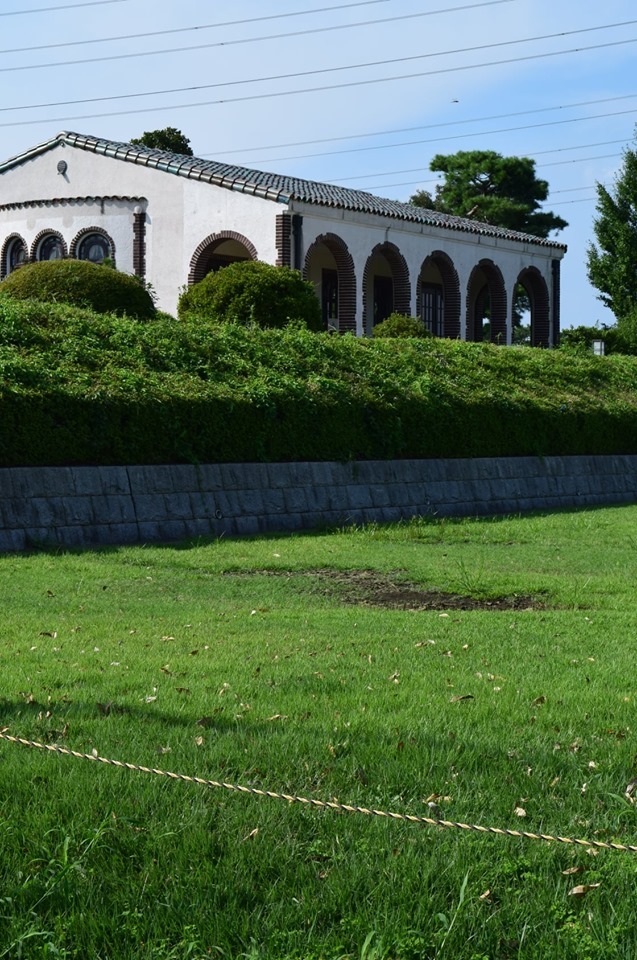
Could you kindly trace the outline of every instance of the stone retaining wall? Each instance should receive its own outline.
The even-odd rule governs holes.
[[[393,521],[418,515],[458,516],[494,514],[637,502],[637,456],[573,457],[381,461],[305,463],[95,467],[18,468],[0,469],[0,552],[40,546],[80,546],[169,541],[198,536],[217,537],[309,529],[327,525]]]

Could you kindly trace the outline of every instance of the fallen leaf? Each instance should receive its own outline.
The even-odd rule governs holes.
[[[586,884],[578,885],[574,887],[569,891],[568,895],[580,898],[586,895],[590,891],[598,888],[602,884],[598,883],[592,884]]]
[[[276,714],[267,718],[268,721],[283,720],[289,719],[287,715],[277,714]]]
[[[195,649],[190,651],[190,655],[193,656],[194,656],[198,655],[199,651],[198,649]]]
[[[474,695],[468,694],[466,695],[457,695],[452,697],[449,702],[452,703],[463,701],[471,700],[475,699]]]
[[[485,891],[479,896],[479,900],[485,902],[491,903],[493,902],[490,895],[492,890],[488,889]]]
[[[578,874],[584,872],[586,868],[582,866],[574,866],[562,871],[562,875],[567,876]]]
[[[167,753],[171,752],[171,748],[168,746],[161,746],[157,748],[157,753],[161,755],[167,754]]]
[[[251,830],[249,834],[244,837],[242,842],[253,839],[259,833],[259,829],[258,827]]]
[[[146,703],[151,703],[157,700],[157,695],[152,695],[154,696],[148,696],[144,699]]]
[[[449,618],[450,615],[447,613],[440,613],[439,616],[441,618]]]
[[[531,705],[533,706],[537,706],[545,704],[547,699],[545,695],[542,695],[533,700]]]
[[[172,675],[168,664],[165,665],[160,668],[161,672],[167,675]]]
[[[391,675],[388,679],[396,684],[400,682],[400,673],[397,671]]]
[[[520,806],[517,806],[514,811],[514,813],[517,817],[522,818],[526,817],[527,815],[526,810]]]
[[[197,736],[199,737],[196,737],[194,743],[198,746],[202,746],[204,743],[204,739],[202,736]]]
[[[633,796],[637,787],[637,778],[632,779],[626,787],[625,792],[625,797],[632,803],[636,802]]]
[[[43,631],[39,633],[39,636],[44,636],[56,639],[58,635],[56,631]]]

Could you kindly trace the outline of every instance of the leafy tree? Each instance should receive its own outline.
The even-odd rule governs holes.
[[[549,187],[547,181],[536,178],[535,160],[524,157],[506,157],[494,151],[460,151],[451,155],[437,154],[431,161],[430,170],[444,174],[444,181],[437,185],[434,196],[422,190],[411,197],[411,204],[479,221],[544,238],[568,225],[566,221],[549,211],[540,211],[540,204],[548,198]]]
[[[141,137],[131,139],[130,142],[135,144],[188,156],[193,156],[193,152],[191,148],[189,139],[179,130],[173,127],[165,127],[167,128],[157,130],[144,132]]]
[[[599,292],[598,298],[614,313],[619,325],[637,314],[637,150],[627,148],[624,153],[623,165],[615,180],[614,187],[610,190],[598,183],[597,215],[593,227],[598,246],[589,245],[587,263],[589,280]]]

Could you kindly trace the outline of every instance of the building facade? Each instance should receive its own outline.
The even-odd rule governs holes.
[[[531,343],[548,348],[559,342],[560,266],[567,247],[556,242],[374,196],[369,193],[64,131],[48,141],[0,164],[0,277],[5,277],[24,262],[71,257],[99,262],[110,258],[120,270],[138,275],[151,284],[160,308],[174,315],[180,290],[232,261],[255,259],[300,270],[314,285],[322,306],[325,328],[371,336],[374,325],[394,311],[422,318],[434,335],[482,341],[485,318],[489,319],[490,340],[504,345],[513,342],[515,300],[522,287],[530,303]]]

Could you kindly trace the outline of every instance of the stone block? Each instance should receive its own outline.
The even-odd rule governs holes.
[[[143,465],[127,467],[131,493],[135,496],[149,496],[174,492],[174,480],[170,468],[164,466]]]
[[[188,491],[168,494],[163,495],[164,514],[166,518],[172,520],[181,519],[183,520],[191,518],[192,514],[190,497]]]
[[[10,530],[4,529],[0,529],[0,552],[4,553],[7,552],[21,551],[27,548],[27,541],[24,529],[16,529]]]
[[[124,496],[109,494],[91,497],[92,512],[95,523],[102,524],[134,523],[136,518],[132,499],[128,496]]]

